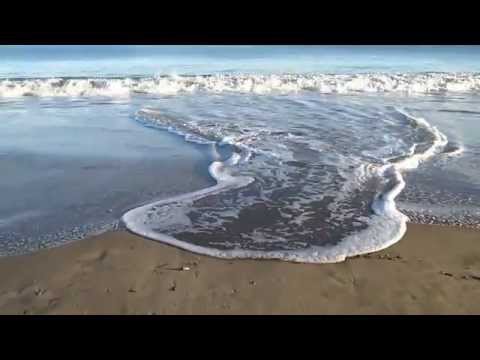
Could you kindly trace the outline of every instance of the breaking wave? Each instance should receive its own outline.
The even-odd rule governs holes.
[[[252,93],[287,93],[303,91],[312,91],[322,93],[381,93],[396,92],[418,94],[453,92],[480,92],[480,73],[411,73],[397,74],[375,73],[361,73],[348,75],[330,74],[293,74],[271,75],[237,75],[231,74],[184,76],[174,76],[115,78],[50,78],[28,79],[0,79],[0,97],[16,97],[27,96],[50,97],[62,96],[66,97],[101,96],[114,97],[141,94],[166,95],[195,92],[209,92],[216,93],[229,92]]]

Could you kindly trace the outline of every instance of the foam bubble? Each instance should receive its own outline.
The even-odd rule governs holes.
[[[223,162],[216,159],[209,167],[210,174],[217,181],[216,185],[209,188],[156,202],[130,211],[123,216],[123,220],[129,230],[140,235],[201,254],[224,258],[242,258],[275,259],[298,262],[323,263],[340,262],[349,257],[381,250],[400,240],[405,233],[408,217],[398,210],[395,201],[406,185],[401,172],[413,169],[439,152],[447,143],[446,136],[424,119],[412,115],[401,109],[395,109],[401,114],[415,127],[419,127],[431,134],[433,141],[422,151],[417,151],[417,144],[413,144],[399,160],[391,159],[383,164],[363,164],[355,170],[356,177],[345,182],[338,195],[338,200],[334,207],[338,207],[346,193],[351,193],[355,191],[354,187],[373,178],[383,179],[387,186],[375,196],[371,205],[374,214],[364,220],[367,227],[347,235],[335,244],[322,246],[312,245],[307,248],[300,248],[293,250],[257,250],[235,247],[231,249],[221,249],[203,246],[178,239],[164,232],[172,225],[176,231],[191,225],[185,217],[185,212],[194,201],[215,194],[219,194],[228,190],[243,188],[255,180],[251,177],[234,175],[231,171],[242,162],[242,153],[234,152],[230,158]],[[224,135],[218,137],[218,142],[233,144],[241,147],[242,143],[237,136]],[[267,243],[276,241],[260,231],[254,230],[259,242]],[[296,221],[300,225],[311,217],[309,213],[304,211]],[[291,207],[301,207],[306,200],[300,199],[292,203]],[[145,219],[146,213],[156,218],[147,222]],[[150,111],[154,116],[153,122],[159,119],[158,113]],[[281,173],[274,173],[278,181],[282,182]],[[313,201],[315,194],[309,193],[309,201]],[[341,158],[335,159],[338,166]],[[162,211],[152,210],[165,207]],[[285,139],[292,139],[287,133]],[[320,194],[319,201],[326,194]],[[196,133],[202,133],[197,127]],[[164,219],[166,211],[168,218]]]
[[[199,91],[216,93],[231,92],[265,94],[277,92],[282,93],[289,93],[301,91],[313,91],[321,93],[354,93],[365,92],[369,93],[388,92],[415,93],[470,92],[480,92],[480,73],[412,73],[400,74],[362,73],[348,75],[330,74],[283,74],[261,75],[249,74],[241,75],[225,74],[201,76],[167,76],[147,78],[112,78],[94,79],[78,78],[6,79],[0,80],[0,97],[19,97],[24,96],[55,97],[59,96],[68,97],[91,96],[121,97],[142,94],[172,95],[180,93],[190,93]]]

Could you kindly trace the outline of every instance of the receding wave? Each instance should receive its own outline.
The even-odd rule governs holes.
[[[184,136],[187,141],[203,142],[217,154],[217,149],[225,144],[232,147],[232,155],[227,159],[217,158],[209,167],[210,174],[218,183],[213,187],[152,203],[129,211],[122,218],[129,230],[140,235],[198,253],[225,258],[258,258],[317,263],[340,262],[349,257],[383,249],[400,240],[406,231],[407,216],[398,211],[395,200],[405,187],[403,172],[414,169],[443,150],[448,142],[445,135],[423,118],[413,116],[404,110],[395,108],[369,124],[364,117],[360,125],[374,138],[376,131],[384,135],[385,145],[377,144],[370,148],[364,144],[356,144],[341,137],[357,123],[351,121],[355,109],[348,109],[344,126],[331,129],[303,128],[290,118],[286,129],[277,120],[275,129],[257,125],[256,120],[244,120],[242,130],[230,121],[219,122],[200,121],[176,117],[160,110],[146,109],[138,113],[137,120]],[[398,147],[392,157],[385,156],[395,143]]]
[[[151,94],[162,95],[197,92],[211,92],[215,93],[228,92],[255,93],[287,93],[303,91],[313,91],[321,93],[353,93],[364,92],[375,93],[392,92],[413,93],[480,92],[480,73],[413,73],[397,74],[377,73],[345,74],[294,74],[272,75],[235,75],[231,74],[186,76],[170,76],[134,78],[52,78],[30,79],[0,79],[0,97],[19,97],[26,96],[53,97],[106,96],[110,97],[125,96],[132,96],[136,94]]]

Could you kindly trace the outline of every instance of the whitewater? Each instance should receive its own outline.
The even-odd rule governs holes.
[[[161,232],[163,228],[184,227],[186,210],[196,200],[214,194],[245,186],[255,181],[252,177],[231,176],[232,168],[241,161],[250,158],[250,152],[256,150],[247,146],[234,137],[219,138],[219,143],[227,143],[240,150],[224,162],[216,161],[211,164],[209,170],[212,176],[218,183],[213,187],[146,205],[127,212],[122,218],[129,230],[140,235],[202,254],[226,258],[266,258],[300,262],[322,263],[343,261],[346,257],[358,255],[380,250],[389,246],[400,240],[405,232],[408,218],[397,209],[395,199],[406,186],[401,172],[414,169],[442,150],[448,142],[447,138],[436,128],[432,126],[424,119],[415,117],[400,109],[393,110],[402,115],[415,126],[420,127],[431,135],[433,140],[425,150],[416,153],[414,149],[400,160],[390,159],[381,165],[363,164],[357,171],[362,171],[362,182],[366,182],[371,178],[376,178],[383,182],[387,179],[390,183],[386,189],[374,196],[371,206],[374,213],[366,220],[367,227],[338,241],[336,245],[318,246],[310,246],[306,249],[284,250],[266,250],[258,251],[237,247],[223,250],[192,244]],[[162,122],[162,115],[151,110],[143,110],[137,115],[144,120],[148,117],[164,128],[182,135],[187,139],[189,134],[185,129],[176,129],[171,122]],[[205,137],[198,139],[200,131],[193,132],[197,138],[193,141],[212,140],[208,133],[200,134]]]
[[[480,88],[480,73],[437,73],[427,72],[414,74],[408,73],[390,74],[386,73],[336,74],[279,74],[263,75],[219,74],[188,76],[172,75],[165,75],[153,77],[99,78],[47,78],[29,79],[17,78],[0,80],[0,97],[37,96],[49,97],[60,96],[66,97],[73,96],[129,96],[140,93],[162,95],[197,92],[195,91],[216,93],[227,92],[254,93],[260,94],[271,93],[286,93],[302,91],[315,91],[321,93],[337,93],[342,94],[360,92],[378,93],[397,92],[419,94],[449,92],[478,92]]]

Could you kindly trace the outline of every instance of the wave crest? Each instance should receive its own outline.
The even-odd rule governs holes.
[[[303,91],[312,91],[322,93],[377,93],[390,92],[413,93],[480,92],[480,73],[415,73],[397,74],[375,73],[358,74],[341,75],[335,74],[292,74],[270,75],[235,75],[231,74],[194,76],[168,76],[144,78],[111,78],[95,79],[79,78],[7,79],[0,80],[0,97],[15,97],[28,96],[51,97],[106,96],[110,97],[125,96],[130,96],[140,93],[162,95],[172,95],[180,93],[203,92],[221,93],[228,92],[266,94],[271,93],[289,93]]]

